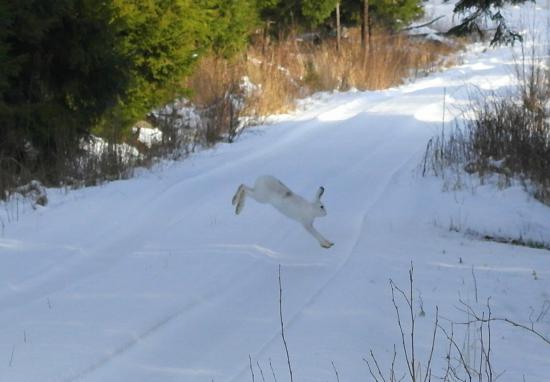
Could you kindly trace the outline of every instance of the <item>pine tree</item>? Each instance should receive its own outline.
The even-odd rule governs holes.
[[[11,19],[7,5],[3,2],[0,2],[0,94],[2,94],[3,90],[7,87],[8,83],[8,78],[11,72],[15,71],[15,65],[9,62],[9,53],[8,55],[9,47],[7,41]],[[3,100],[0,97],[0,108]]]
[[[107,0],[99,2],[95,0],[19,0],[15,2],[0,2],[0,173],[3,158],[9,158],[30,170],[39,165],[46,168],[45,177],[53,181],[58,178],[61,163],[75,156],[79,149],[80,139],[90,134],[92,127],[97,132],[117,136],[135,120],[142,117],[153,107],[163,103],[182,92],[181,78],[190,73],[200,56],[213,49],[224,55],[233,54],[246,45],[248,33],[257,20],[254,0]]]
[[[190,74],[201,56],[212,50],[218,55],[229,57],[244,49],[251,31],[259,22],[255,0],[112,0],[115,7],[115,20],[120,38],[119,49],[130,61],[130,84],[124,96],[119,99],[119,104],[107,116],[95,132],[104,135],[112,135],[109,130],[127,128],[154,107],[161,105],[186,92],[181,83],[182,78]]]
[[[421,16],[423,12],[422,4],[422,0],[403,0],[399,1],[389,0],[342,0],[342,13],[344,23],[354,25],[360,25],[363,21],[364,14],[367,13],[366,28],[365,34],[368,34],[368,29],[373,27],[374,25],[385,29],[396,30],[408,24],[415,19]],[[365,13],[365,3],[367,8]]]
[[[316,26],[328,19],[335,10],[338,0],[302,0],[301,5],[301,13],[306,23],[312,26]]]
[[[0,131],[0,157],[9,157],[19,161],[25,161],[25,147],[31,145],[39,154],[38,161],[45,163],[68,157],[71,150],[76,151],[81,138],[89,134],[94,125],[96,132],[116,131],[119,136],[120,130],[144,115],[152,108],[183,92],[181,78],[190,74],[199,57],[212,49],[223,56],[230,56],[246,46],[249,34],[258,21],[256,0],[107,0],[99,2],[95,0],[19,0],[15,2],[0,2],[0,116],[2,124]]]
[[[2,21],[7,27],[0,36],[0,53],[6,57],[1,66],[8,66],[10,70],[2,75],[0,120],[2,125],[0,132],[0,158],[8,158],[22,164],[28,159],[29,147],[37,156],[36,161],[24,163],[31,171],[33,165],[45,165],[62,161],[73,152],[77,150],[80,137],[88,133],[90,127],[103,111],[114,103],[116,96],[122,92],[128,79],[125,73],[125,58],[112,49],[115,34],[110,23],[112,12],[108,5],[91,0],[59,0],[52,2],[33,0],[21,0],[17,2],[8,2],[0,11]],[[54,178],[57,166],[49,166],[44,176]]]
[[[115,137],[126,134],[121,129],[125,130],[136,120],[143,117],[152,108],[176,96],[181,89],[179,82],[181,77],[190,73],[199,56],[208,49],[209,20],[207,11],[200,8],[196,1],[184,0],[111,0],[114,14],[110,24],[116,29],[114,50],[128,62],[125,74],[129,81],[123,93],[117,98],[117,102],[104,117],[101,124],[94,129],[95,133]]]
[[[260,14],[263,20],[268,20],[275,23],[279,33],[290,28],[311,28],[316,27],[326,21],[336,9],[337,0],[286,0],[282,1],[272,0],[259,0],[258,3]]]
[[[512,44],[517,40],[522,41],[521,35],[517,32],[512,30],[508,27],[504,18],[500,10],[507,4],[522,4],[528,0],[460,0],[455,4],[454,13],[465,15],[460,24],[450,29],[447,34],[456,35],[463,35],[475,33],[483,38],[485,34],[480,24],[482,19],[487,18],[496,22],[497,27],[490,44],[493,46],[499,44]]]
[[[259,5],[256,0],[203,0],[202,7],[207,10],[209,18],[209,36],[210,44],[216,54],[226,57],[230,57],[241,51],[246,47],[250,33],[260,23],[259,14]],[[270,6],[270,4],[274,4],[274,0],[263,0],[261,3],[265,6]]]

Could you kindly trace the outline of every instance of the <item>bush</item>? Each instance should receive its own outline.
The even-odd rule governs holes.
[[[507,184],[512,177],[521,179],[531,190],[536,198],[545,203],[550,205],[550,103],[550,71],[542,65],[536,63],[526,66],[518,67],[518,78],[520,84],[513,94],[501,95],[497,94],[481,95],[476,101],[472,101],[470,106],[475,118],[466,122],[463,126],[457,125],[448,136],[442,135],[431,139],[428,144],[424,161],[424,174],[430,170],[437,175],[443,175],[446,169],[450,168],[458,172],[463,171],[479,174],[482,178],[489,174],[501,174],[506,180]]]

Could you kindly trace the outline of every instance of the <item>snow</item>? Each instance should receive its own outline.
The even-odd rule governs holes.
[[[258,94],[261,90],[260,86],[256,84],[253,83],[248,76],[243,76],[240,81],[240,82],[239,86],[245,97],[250,97]]]
[[[202,125],[202,121],[200,113],[194,105],[190,101],[185,98],[180,98],[169,104],[152,112],[151,115],[160,121],[169,124],[181,132],[184,129],[193,129],[191,130],[199,129]]]
[[[146,147],[150,148],[154,145],[162,142],[162,130],[153,127],[146,123],[142,123],[138,124],[132,128],[132,132],[137,135],[137,140],[145,145]]]
[[[417,358],[426,361],[430,346],[436,305],[443,326],[469,319],[458,307],[460,298],[480,310],[490,298],[493,315],[524,323],[550,337],[550,314],[542,314],[550,299],[550,251],[490,242],[465,234],[468,229],[476,232],[520,236],[550,242],[550,208],[536,201],[519,185],[501,189],[491,182],[479,186],[475,178],[457,190],[436,177],[420,177],[420,165],[428,139],[440,131],[445,102],[445,123],[463,117],[459,107],[466,104],[472,86],[499,89],[513,84],[513,57],[518,53],[507,46],[488,51],[478,43],[465,52],[460,65],[397,88],[374,92],[322,93],[303,101],[299,112],[272,118],[272,124],[246,130],[235,144],[225,144],[193,154],[183,162],[166,162],[131,179],[73,191],[48,189],[49,205],[33,209],[17,204],[3,204],[0,209],[0,380],[13,382],[72,381],[250,381],[249,354],[258,381],[261,367],[266,380],[272,381],[270,362],[279,381],[288,380],[286,358],[280,334],[278,268],[281,264],[285,330],[295,381],[335,381],[333,362],[342,381],[370,380],[364,359],[372,348],[384,370],[388,370],[396,343],[398,376],[406,373],[388,279],[407,289],[409,267],[414,264],[414,294],[421,297],[425,316],[417,318]],[[252,184],[261,173],[275,175],[297,193],[311,199],[320,185],[326,187],[323,199],[329,215],[316,221],[316,228],[336,245],[326,251],[298,225],[268,206],[249,200],[240,216],[235,215],[230,199],[240,183]],[[492,327],[493,367],[503,381],[547,381],[550,374],[550,346],[526,331],[496,321]],[[455,326],[456,339],[473,361],[476,330]],[[433,360],[434,373],[442,376],[447,342],[439,333]],[[546,4],[536,14],[545,22],[549,10]],[[539,4],[522,7],[530,15]],[[413,310],[420,312],[418,299]]]
[[[102,138],[94,136],[90,136],[87,140],[83,140],[81,143],[81,148],[85,151],[90,153],[98,157],[102,156],[108,151],[109,147],[109,143]],[[139,157],[140,155],[139,151],[134,147],[128,144],[124,143],[113,145],[112,150],[117,153],[117,156],[122,159],[123,162],[128,162]]]

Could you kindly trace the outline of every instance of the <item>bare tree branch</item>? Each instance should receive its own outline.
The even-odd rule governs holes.
[[[249,353],[249,366],[251,374],[252,380],[252,382],[255,382],[255,375],[253,370],[251,357]]]
[[[400,30],[401,31],[406,31],[423,27],[428,26],[436,22],[446,16],[444,15],[442,15],[430,21],[423,24],[412,26],[407,27]]]
[[[431,364],[435,347],[435,340],[437,332],[439,315],[438,311],[438,307],[436,305],[436,315],[433,334],[432,338],[432,342],[431,346],[430,353],[427,364],[426,373],[424,377],[424,382],[425,382],[430,378],[431,380]]]
[[[469,366],[465,359],[462,351],[456,342],[454,338],[454,335],[449,335],[445,328],[440,325],[439,326],[439,327],[446,337],[450,342],[455,349],[460,358],[460,363],[463,368],[468,375],[468,381],[472,382],[472,375],[470,369],[469,371]],[[454,375],[455,379],[462,381],[466,381],[464,380],[459,378],[456,372],[452,367],[450,372]]]
[[[411,370],[411,364],[406,344],[405,335],[400,314],[399,308],[395,298],[395,292],[396,290],[400,292],[407,301],[407,298],[404,292],[396,286],[392,280],[390,280],[390,283],[392,295],[392,300],[397,317],[398,324],[400,331],[402,342],[402,346],[404,353],[410,376],[414,375],[414,364]]]
[[[272,365],[271,359],[270,357],[269,362],[270,368],[273,376],[274,382],[277,382],[276,373],[275,375],[274,369]]]
[[[290,381],[293,382],[293,375],[290,358],[287,344],[285,336],[282,309],[282,294],[281,271],[281,265],[279,265],[278,279],[279,285],[279,311],[281,331],[281,335],[285,349],[288,366],[290,377]]]
[[[263,371],[258,361],[257,362],[257,366],[260,371],[261,376],[262,380],[262,382],[266,382],[265,379]]]
[[[516,327],[523,329],[533,334],[550,346],[550,339],[532,327],[517,322],[507,318],[495,317],[486,318],[484,317],[480,317],[478,313],[473,310],[473,308],[463,301],[459,300],[462,305],[467,309],[462,311],[468,312],[473,318],[473,320],[469,320],[465,322],[456,323],[462,325],[466,325],[478,322],[484,323],[497,321],[500,322],[504,322]]]
[[[340,382],[339,375],[337,370],[333,361],[331,361],[333,369],[335,373],[337,382]]]
[[[377,371],[378,374],[383,382],[387,382],[386,381],[381,370],[379,366],[376,358],[374,355],[373,351],[371,349],[370,354],[372,359],[376,367]],[[375,380],[375,381],[380,382],[380,380],[373,371],[369,362],[367,359],[363,358],[364,362],[368,365],[369,371],[371,375]]]

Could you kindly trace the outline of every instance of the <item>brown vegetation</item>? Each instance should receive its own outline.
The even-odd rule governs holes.
[[[219,58],[204,57],[197,71],[185,83],[193,91],[193,101],[200,105],[208,104],[239,82],[244,75],[261,88],[252,97],[248,97],[247,107],[249,112],[253,111],[257,116],[288,111],[293,107],[296,98],[303,97],[317,91],[344,90],[355,88],[362,90],[371,90],[382,89],[398,85],[406,79],[419,76],[437,69],[446,63],[450,54],[459,47],[404,35],[379,32],[372,34],[367,50],[361,47],[359,30],[352,30],[342,44],[339,52],[336,47],[336,41],[330,39],[319,42],[313,41],[304,41],[294,35],[282,41],[270,43],[261,39],[251,46],[245,54],[231,61]]]

